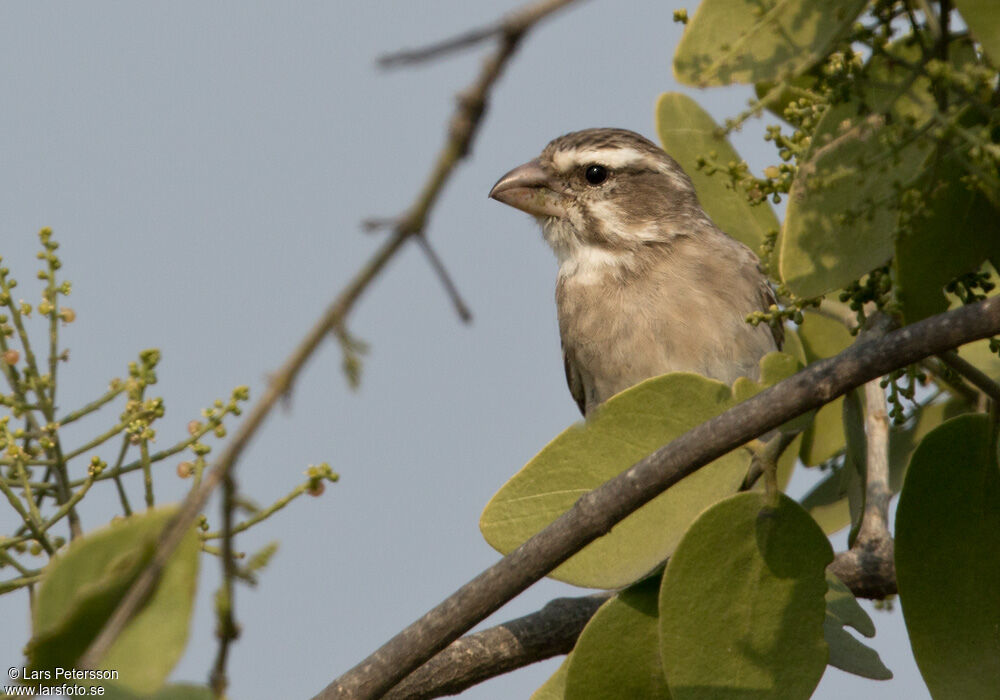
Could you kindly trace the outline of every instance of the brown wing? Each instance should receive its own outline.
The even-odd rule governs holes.
[[[566,380],[571,394],[578,406],[582,414],[586,415],[586,399],[583,379],[578,370],[575,359],[571,350],[569,350],[563,345],[562,350]]]

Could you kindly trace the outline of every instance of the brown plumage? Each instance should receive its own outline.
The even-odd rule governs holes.
[[[549,143],[538,158],[507,173],[494,187],[489,196],[534,215],[559,262],[556,299],[566,375],[570,390],[584,415],[611,396],[647,378],[673,371],[694,372],[729,383],[741,376],[758,377],[760,357],[781,347],[781,334],[763,325],[753,327],[744,320],[750,312],[767,309],[775,301],[755,253],[720,230],[701,208],[689,177],[662,149],[636,133],[619,129],[590,129],[561,136]]]

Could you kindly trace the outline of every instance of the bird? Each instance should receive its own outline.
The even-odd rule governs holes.
[[[593,128],[566,134],[551,141],[536,158],[505,173],[492,188],[488,197],[533,215],[558,262],[555,296],[565,375],[572,397],[586,418],[612,396],[644,380],[670,372],[692,372],[730,384],[741,376],[759,379],[759,359],[782,346],[781,326],[747,323],[749,313],[774,309],[775,297],[755,253],[720,229],[702,208],[690,176],[664,150],[636,132],[615,128]]]

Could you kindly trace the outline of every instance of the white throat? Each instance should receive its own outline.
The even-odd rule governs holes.
[[[552,217],[542,222],[543,236],[556,255],[559,266],[558,278],[563,279],[573,278],[574,282],[585,284],[598,284],[608,275],[630,265],[634,260],[634,253],[627,251],[613,251],[605,247],[581,241],[568,219]]]

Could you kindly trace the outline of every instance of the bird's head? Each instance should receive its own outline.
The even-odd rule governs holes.
[[[533,215],[541,222],[545,238],[562,262],[571,259],[582,251],[615,255],[634,253],[651,244],[668,242],[672,236],[689,234],[707,219],[698,202],[691,180],[674,160],[655,144],[636,133],[624,129],[598,128],[569,133],[550,142],[537,158],[508,172],[491,188],[490,197]]]

